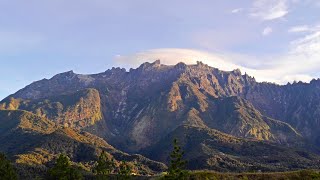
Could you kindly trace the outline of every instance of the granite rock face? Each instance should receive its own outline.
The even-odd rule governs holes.
[[[62,126],[78,130],[86,131],[99,136],[118,149],[130,152],[148,154],[146,150],[159,145],[162,140],[183,126],[203,129],[200,134],[209,131],[216,131],[227,134],[233,138],[275,144],[275,146],[295,146],[304,147],[307,141],[316,147],[320,145],[319,131],[320,127],[320,80],[314,80],[309,83],[295,83],[282,86],[270,83],[258,83],[254,78],[242,73],[238,69],[233,71],[222,71],[199,62],[193,66],[180,63],[170,66],[161,64],[159,60],[152,63],[144,63],[135,69],[126,70],[119,68],[113,68],[102,73],[89,75],[76,74],[72,71],[59,74],[51,78],[38,81],[31,84],[6,98],[0,102],[0,110],[25,110]],[[198,131],[192,131],[193,136]],[[264,146],[269,148],[273,146]]]

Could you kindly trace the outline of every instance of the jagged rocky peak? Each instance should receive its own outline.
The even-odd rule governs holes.
[[[256,83],[256,81],[254,77],[253,76],[249,76],[245,71],[245,74],[241,76],[243,77],[243,78],[246,82],[251,84]]]
[[[241,76],[241,70],[240,69],[236,69],[232,71],[233,74],[237,76]]]
[[[205,64],[201,61],[197,61],[196,63],[196,67],[201,68],[206,68],[204,69],[212,68],[206,64]]]
[[[162,67],[161,62],[160,60],[157,60],[151,63],[149,62],[146,62],[140,65],[138,69],[143,70],[153,70],[159,68],[161,65]]]
[[[51,78],[50,80],[56,81],[60,83],[80,83],[84,86],[87,86],[95,80],[91,75],[79,74],[73,73],[75,72],[71,70],[63,73],[58,74]]]
[[[160,59],[157,60],[152,63],[153,66],[160,66],[161,64],[161,63]]]
[[[205,64],[201,61],[197,61],[196,64],[197,62],[197,66],[204,66]]]
[[[125,73],[126,71],[126,69],[124,68],[116,67],[112,67],[112,69],[109,69],[104,72],[107,73]]]
[[[75,74],[73,70],[71,70],[66,72],[65,72],[57,74],[58,75],[53,76],[50,80],[56,81],[59,82],[66,82],[64,83],[74,80],[77,76],[76,72]]]
[[[75,71],[71,70],[63,73],[61,74],[69,75],[73,75],[77,74],[73,72]]]
[[[182,70],[186,69],[187,65],[183,62],[180,62],[178,63],[173,67],[180,70]]]
[[[316,79],[312,79],[310,82],[310,84],[318,86],[320,86],[320,78]]]
[[[51,79],[57,78],[66,77],[71,78],[75,76],[76,75],[73,70],[69,70],[71,71],[64,72],[56,75]]]

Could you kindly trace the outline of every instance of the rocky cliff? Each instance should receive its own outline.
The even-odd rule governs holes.
[[[239,138],[243,141],[266,143],[263,150],[279,152],[283,150],[276,147],[292,147],[303,148],[308,147],[316,153],[319,145],[320,113],[320,80],[314,80],[309,83],[295,83],[282,86],[270,83],[258,83],[254,78],[242,73],[238,69],[233,71],[222,71],[199,62],[194,65],[188,65],[181,63],[172,66],[162,65],[159,60],[152,63],[144,63],[136,69],[127,70],[119,68],[113,68],[102,73],[89,75],[76,74],[72,71],[59,74],[49,79],[44,79],[33,83],[4,99],[0,103],[0,109],[7,110],[24,110],[55,123],[59,126],[89,132],[102,138],[118,149],[128,152],[148,154],[147,150],[153,147],[158,147],[162,140],[183,126],[205,129],[199,135],[213,131],[228,135],[234,139]],[[313,155],[307,164],[318,160]],[[205,142],[213,140],[213,136],[208,136]],[[240,151],[232,151],[233,155],[239,155]],[[291,161],[291,165],[300,160]],[[247,146],[236,146],[240,149]],[[196,136],[192,129],[192,137]],[[270,167],[267,162],[263,166]],[[201,143],[195,145],[198,149]],[[210,152],[207,156],[214,156]],[[290,154],[290,159],[295,155]],[[249,152],[245,157],[249,158]],[[289,155],[282,159],[288,159]]]

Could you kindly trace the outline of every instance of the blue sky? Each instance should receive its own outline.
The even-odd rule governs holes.
[[[174,64],[181,61],[192,63],[199,60],[224,70],[230,70],[237,68],[254,76],[259,81],[268,81],[280,83],[291,82],[295,80],[309,81],[320,76],[320,0],[314,0],[200,0],[196,1],[186,0],[163,0],[159,1],[141,0],[32,0],[25,1],[10,0],[0,0],[0,99],[22,88],[33,81],[51,77],[55,74],[73,69],[77,73],[99,73],[114,66],[135,67],[145,61],[151,61],[159,59],[166,64]]]

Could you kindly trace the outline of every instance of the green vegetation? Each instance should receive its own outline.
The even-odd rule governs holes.
[[[204,180],[202,179],[211,180],[221,180],[219,179],[228,180],[290,180],[313,180],[320,179],[320,173],[319,171],[311,170],[303,170],[299,171],[286,172],[264,173],[222,173],[207,171],[198,171],[190,173],[190,175],[187,179],[198,180]]]
[[[14,180],[18,179],[17,173],[16,172],[14,168],[10,162],[6,158],[4,154],[0,153],[0,179],[3,180]]]
[[[102,178],[109,175],[115,170],[116,166],[115,161],[113,158],[111,159],[108,157],[106,152],[104,151],[103,150],[99,157],[96,166],[94,168],[94,173],[97,175],[98,179],[104,179]]]
[[[247,140],[229,135],[213,129],[185,125],[177,128],[165,138],[160,141],[149,150],[149,157],[157,161],[170,163],[167,158],[171,152],[166,151],[172,147],[171,143],[172,139],[177,138],[184,144],[185,157],[188,161],[187,168],[191,170],[198,170],[205,169],[220,172],[255,172],[259,171],[266,172],[276,172],[293,171],[303,169],[319,169],[319,156],[315,154],[297,149],[293,147],[289,148],[285,146],[277,146],[273,144],[260,141]]]
[[[183,157],[184,153],[178,143],[178,139],[174,139],[173,144],[173,150],[169,157],[171,158],[170,165],[168,171],[168,176],[167,174],[166,179],[171,179],[175,180],[184,179],[186,178],[188,173],[186,172],[188,171],[184,170],[186,165],[186,161],[183,160]]]
[[[130,177],[132,172],[132,168],[124,161],[122,161],[119,167],[119,172],[120,176],[122,176],[126,178],[129,178]]]
[[[217,180],[221,179],[228,180],[284,180],[286,179],[295,180],[305,179],[304,180],[320,179],[320,172],[315,170],[306,170],[286,172],[263,173],[259,172],[253,173],[222,173],[211,171],[188,171],[184,169],[185,162],[182,158],[184,154],[176,139],[174,142],[174,148],[171,154],[171,163],[167,175],[160,176],[132,176],[132,168],[127,162],[123,161],[117,166],[115,162],[111,159],[106,152],[102,152],[97,160],[96,165],[93,169],[95,173],[91,175],[89,171],[85,172],[79,170],[73,166],[68,156],[64,155],[60,155],[56,161],[55,165],[47,171],[47,176],[40,178],[42,176],[35,176],[40,179],[67,180],[95,179],[99,180],[112,179],[122,180],[133,179],[150,179],[189,180],[200,180],[204,179],[209,180]],[[7,159],[4,154],[0,154],[0,180],[14,180],[18,179],[15,169]]]
[[[79,180],[83,179],[82,175],[79,170],[71,166],[70,158],[65,155],[60,155],[56,162],[55,166],[48,171],[48,179],[57,180],[55,179],[62,180]]]

